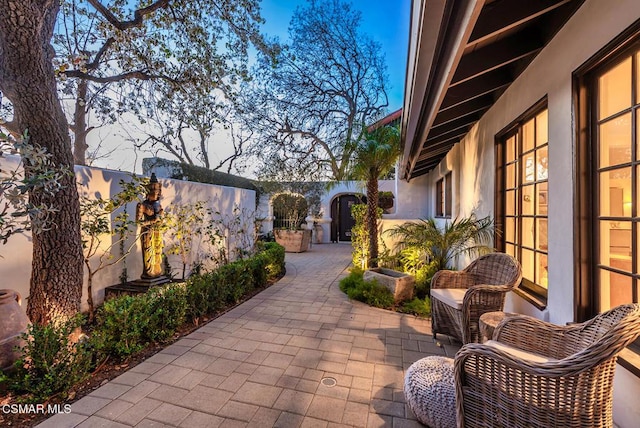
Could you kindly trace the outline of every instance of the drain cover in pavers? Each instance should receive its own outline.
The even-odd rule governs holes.
[[[337,382],[335,378],[330,377],[326,377],[321,380],[321,384],[328,387],[332,387],[336,386]]]

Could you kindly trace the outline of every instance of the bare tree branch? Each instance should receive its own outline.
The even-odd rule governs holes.
[[[134,19],[127,21],[121,21],[105,6],[99,0],[87,0],[109,23],[119,30],[124,31],[128,29],[142,25],[143,20],[145,16],[153,13],[158,10],[169,6],[169,0],[159,0],[152,3],[148,6],[134,11]]]

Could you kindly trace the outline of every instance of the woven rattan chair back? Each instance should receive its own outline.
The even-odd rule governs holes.
[[[472,262],[464,271],[474,276],[476,284],[497,285],[508,285],[512,287],[516,285],[516,281],[520,281],[521,269],[520,265],[514,258],[507,254],[496,252],[481,256]]]
[[[476,342],[480,341],[479,318],[483,313],[503,310],[506,293],[518,285],[522,277],[522,270],[520,264],[510,255],[496,252],[484,255],[475,260],[462,271],[438,271],[431,281],[431,289],[448,288],[467,289],[461,309],[454,308],[432,297],[432,331],[435,336],[440,333],[449,335],[465,343]]]
[[[509,357],[492,346],[474,344],[466,345],[456,354],[455,377],[458,427],[603,427],[613,427],[613,383],[617,358],[620,352],[640,336],[640,307],[637,303],[617,307],[581,324],[557,326],[524,316],[505,319],[496,330],[493,339],[519,349],[552,358],[548,361],[537,363],[525,358]]]

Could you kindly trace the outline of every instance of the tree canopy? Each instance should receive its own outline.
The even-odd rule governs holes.
[[[197,157],[204,166],[208,166],[207,149],[197,145],[184,150],[180,138],[185,126],[190,126],[199,134],[220,118],[215,115],[223,106],[219,100],[231,97],[235,86],[247,76],[248,49],[252,42],[260,49],[264,48],[257,26],[263,22],[259,12],[259,0],[214,1],[157,1],[144,8],[150,2],[118,0],[107,3],[94,0],[63,0],[53,39],[56,56],[54,60],[61,96],[70,100],[70,127],[74,135],[74,154],[76,163],[85,164],[87,154],[86,134],[103,123],[115,123],[124,112],[132,113],[144,124],[153,118],[164,134],[152,133],[153,137],[141,140],[150,145],[157,144],[183,161],[193,163]],[[203,127],[203,107],[209,115]],[[138,13],[132,10],[133,4],[138,7]]]
[[[247,85],[243,94],[243,111],[246,125],[255,131],[254,152],[263,161],[259,171],[262,178],[291,180],[344,179],[350,160],[366,126],[380,117],[388,105],[386,66],[380,45],[360,30],[361,14],[348,3],[338,0],[310,0],[306,7],[297,7],[289,27],[289,42],[281,45],[275,57],[262,57],[254,71],[255,75],[251,85]]]

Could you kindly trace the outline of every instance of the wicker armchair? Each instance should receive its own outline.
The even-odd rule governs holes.
[[[446,270],[438,271],[434,276],[431,283],[432,329],[434,339],[438,333],[446,334],[454,337],[464,343],[476,342],[480,341],[479,318],[483,313],[503,310],[506,293],[520,282],[522,275],[521,265],[512,257],[503,253],[491,253],[478,258],[462,271],[450,271]]]
[[[617,307],[584,323],[561,327],[524,316],[504,319],[497,327],[492,340],[482,344],[467,344],[455,356],[454,372],[456,393],[457,427],[612,427],[613,381],[617,355],[640,335],[640,305],[630,304]]]

